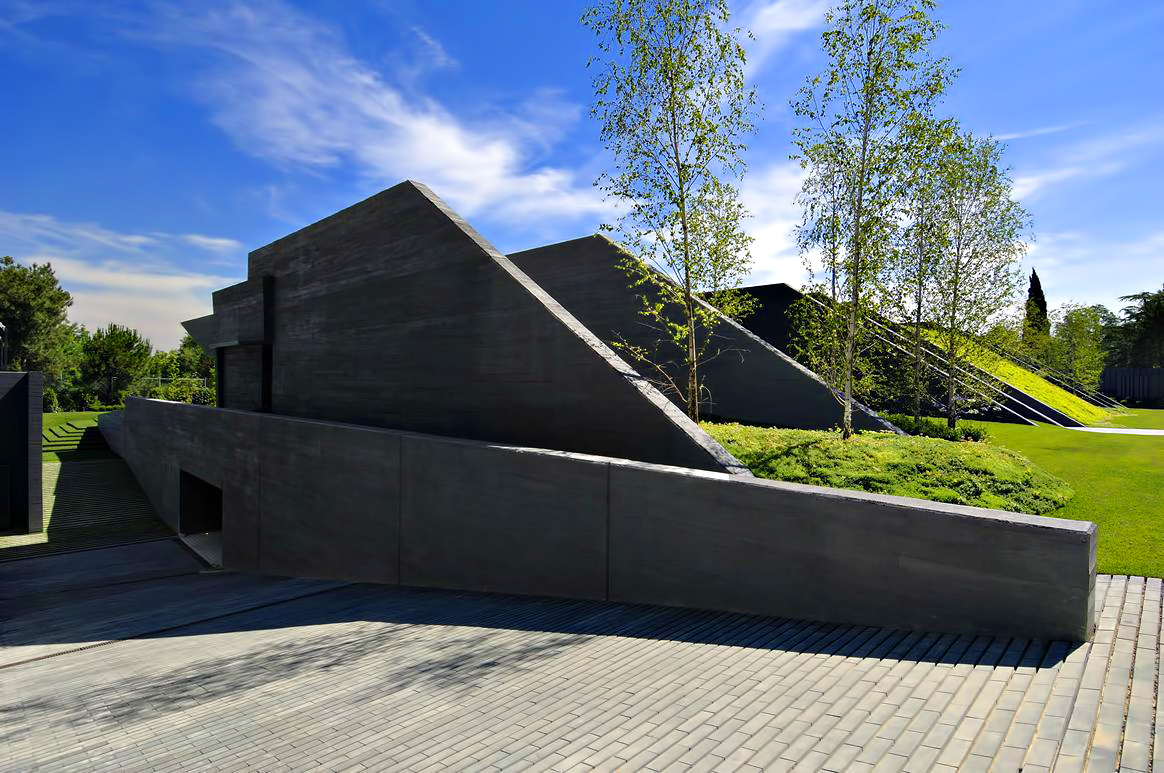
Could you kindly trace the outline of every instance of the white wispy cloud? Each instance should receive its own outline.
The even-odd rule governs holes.
[[[1006,141],[1058,133],[1076,128],[1085,124],[1082,123],[1071,123],[1067,124],[1038,128],[1029,130],[994,135],[994,139],[1002,141]]]
[[[414,26],[410,29],[422,45],[427,54],[426,59],[431,66],[441,69],[451,69],[459,66],[457,60],[450,56],[442,44],[423,29],[418,26]]]
[[[1049,302],[1057,306],[1069,301],[1087,304],[1102,303],[1114,312],[1123,306],[1117,297],[1144,291],[1158,290],[1164,283],[1164,272],[1145,272],[1145,266],[1164,266],[1164,230],[1157,230],[1131,238],[1113,239],[1076,231],[1042,234],[1030,246],[1024,263],[1037,269]]]
[[[770,58],[789,43],[798,34],[823,25],[825,14],[831,4],[830,0],[756,0],[742,7],[737,17],[740,27],[751,31],[755,39],[747,45],[748,58],[747,71],[749,75],[759,71]]]
[[[212,120],[247,152],[285,167],[318,172],[347,164],[366,180],[385,186],[409,177],[425,182],[466,216],[488,216],[507,225],[520,225],[531,217],[592,218],[608,210],[590,184],[570,169],[536,164],[548,129],[561,134],[548,118],[547,109],[559,123],[577,120],[579,109],[559,103],[520,113],[473,120],[462,119],[431,97],[407,94],[376,69],[354,57],[337,31],[278,0],[159,7],[159,14],[143,19],[127,35],[163,47],[182,46],[215,53],[196,77],[196,96],[210,109]]]
[[[96,224],[68,222],[47,215],[0,212],[0,253],[10,254],[23,264],[50,263],[62,287],[72,294],[74,301],[68,318],[92,330],[114,322],[136,328],[158,348],[174,348],[184,333],[179,322],[211,312],[211,292],[240,280],[245,272],[245,258],[239,254],[235,276],[221,270],[224,255],[241,251],[241,244],[231,239],[192,234],[176,235],[161,233],[120,233]]]
[[[197,234],[185,234],[180,237],[181,240],[196,247],[216,252],[225,253],[237,253],[242,251],[243,247],[242,243],[233,239],[217,237],[213,237]]]
[[[1052,154],[1050,162],[1037,169],[1019,170],[1014,177],[1014,192],[1017,199],[1032,199],[1052,191],[1055,185],[1109,176],[1141,162],[1144,151],[1158,151],[1164,144],[1164,130],[1157,122],[1144,126],[1111,132],[1056,149]]]

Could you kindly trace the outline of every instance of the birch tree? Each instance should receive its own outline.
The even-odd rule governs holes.
[[[947,240],[938,204],[941,193],[940,176],[943,155],[953,135],[954,125],[952,121],[934,121],[927,118],[920,118],[911,122],[908,133],[913,139],[912,163],[904,185],[902,198],[904,221],[895,257],[895,282],[898,292],[893,294],[890,302],[899,317],[906,321],[909,332],[910,359],[909,386],[911,410],[915,421],[920,421],[923,394],[927,389],[928,380],[925,376],[926,344],[922,328],[929,322],[936,268]]]
[[[1025,254],[1029,215],[1012,197],[1012,182],[1001,160],[1002,145],[990,138],[980,139],[968,133],[956,138],[950,143],[942,161],[940,214],[944,221],[947,241],[935,271],[935,320],[940,328],[941,346],[949,364],[946,382],[947,425],[954,429],[959,413],[957,372],[965,361],[977,338],[983,334],[992,320],[1015,298],[1019,288],[1021,258]]]
[[[642,289],[643,315],[673,357],[623,343],[618,347],[641,363],[648,363],[685,405],[688,415],[697,421],[704,389],[699,366],[708,356],[719,314],[699,297],[713,297],[721,312],[735,317],[749,306],[746,298],[735,292],[751,269],[750,241],[740,226],[746,215],[736,184],[745,171],[743,138],[752,131],[757,108],[754,91],[744,84],[742,32],[730,28],[727,0],[600,0],[581,19],[597,35],[600,54],[589,62],[595,68],[593,116],[601,123],[601,138],[614,158],[614,169],[601,175],[596,184],[622,207],[623,215],[615,226],[607,226],[629,253],[622,265],[631,285]]]
[[[829,62],[824,72],[808,81],[792,103],[801,124],[794,133],[798,159],[809,172],[803,198],[811,200],[820,195],[816,186],[822,147],[835,150],[829,155],[844,195],[836,231],[844,237],[836,269],[843,321],[839,382],[835,385],[843,406],[843,437],[851,437],[855,379],[861,375],[858,363],[868,320],[880,305],[899,216],[901,190],[909,168],[912,143],[908,127],[911,120],[928,114],[954,75],[944,59],[933,58],[928,49],[942,27],[930,14],[936,5],[932,0],[847,0],[827,15],[822,41]]]

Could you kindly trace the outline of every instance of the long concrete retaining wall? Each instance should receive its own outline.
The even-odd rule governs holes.
[[[1087,639],[1092,630],[1096,528],[1093,524],[822,488],[612,458],[507,446],[256,413],[131,398],[122,417],[101,418],[111,447],[126,459],[164,520],[179,529],[182,472],[222,489],[224,564],[230,569],[350,580],[673,605],[912,629],[1072,639]]]
[[[43,527],[42,486],[42,401],[43,375],[38,372],[0,372],[0,532],[25,533],[40,532]]]

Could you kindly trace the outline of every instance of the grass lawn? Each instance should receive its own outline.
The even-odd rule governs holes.
[[[96,419],[102,412],[58,412],[42,414],[42,461],[47,462],[75,461],[110,457],[111,453],[99,435]],[[61,427],[66,424],[73,425],[63,438],[54,435],[50,430]]]
[[[64,424],[73,421],[94,421],[103,412],[56,412],[42,414],[42,425],[44,430]]]
[[[864,433],[844,442],[838,432],[762,428],[704,422],[702,427],[758,476],[780,480],[922,498],[930,500],[1039,514],[1053,512],[1070,499],[1072,493],[1069,485],[1035,466],[1018,454],[986,443],[954,442],[934,438],[903,436],[886,433]]]
[[[1109,421],[1100,423],[1095,426],[1143,429],[1159,429],[1164,430],[1164,409],[1128,408],[1128,413],[1116,415]]]
[[[1053,516],[1095,521],[1099,527],[1098,572],[1164,577],[1164,437],[1088,433],[1043,425],[1031,426],[996,423],[979,423],[990,432],[990,444],[1019,452],[1050,473],[1067,481],[1075,489],[1075,496]],[[1152,412],[1137,410],[1134,416],[1117,418],[1121,424],[1129,421],[1156,422],[1139,426],[1160,427],[1164,419],[1164,411]]]

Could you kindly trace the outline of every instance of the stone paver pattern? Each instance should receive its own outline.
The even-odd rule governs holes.
[[[135,581],[96,551],[53,557],[93,564],[84,592],[59,584],[0,601],[0,770],[574,770],[1041,771],[1104,770],[1164,773],[1164,713],[1158,703],[1161,656],[1161,580],[1103,576],[1097,581],[1098,632],[1087,644],[893,630],[668,608],[411,588],[325,583],[209,572],[175,553],[170,573],[156,544],[121,548],[149,550],[146,575]],[[152,629],[141,615],[143,603],[157,616]],[[126,614],[134,624],[111,625]]]

